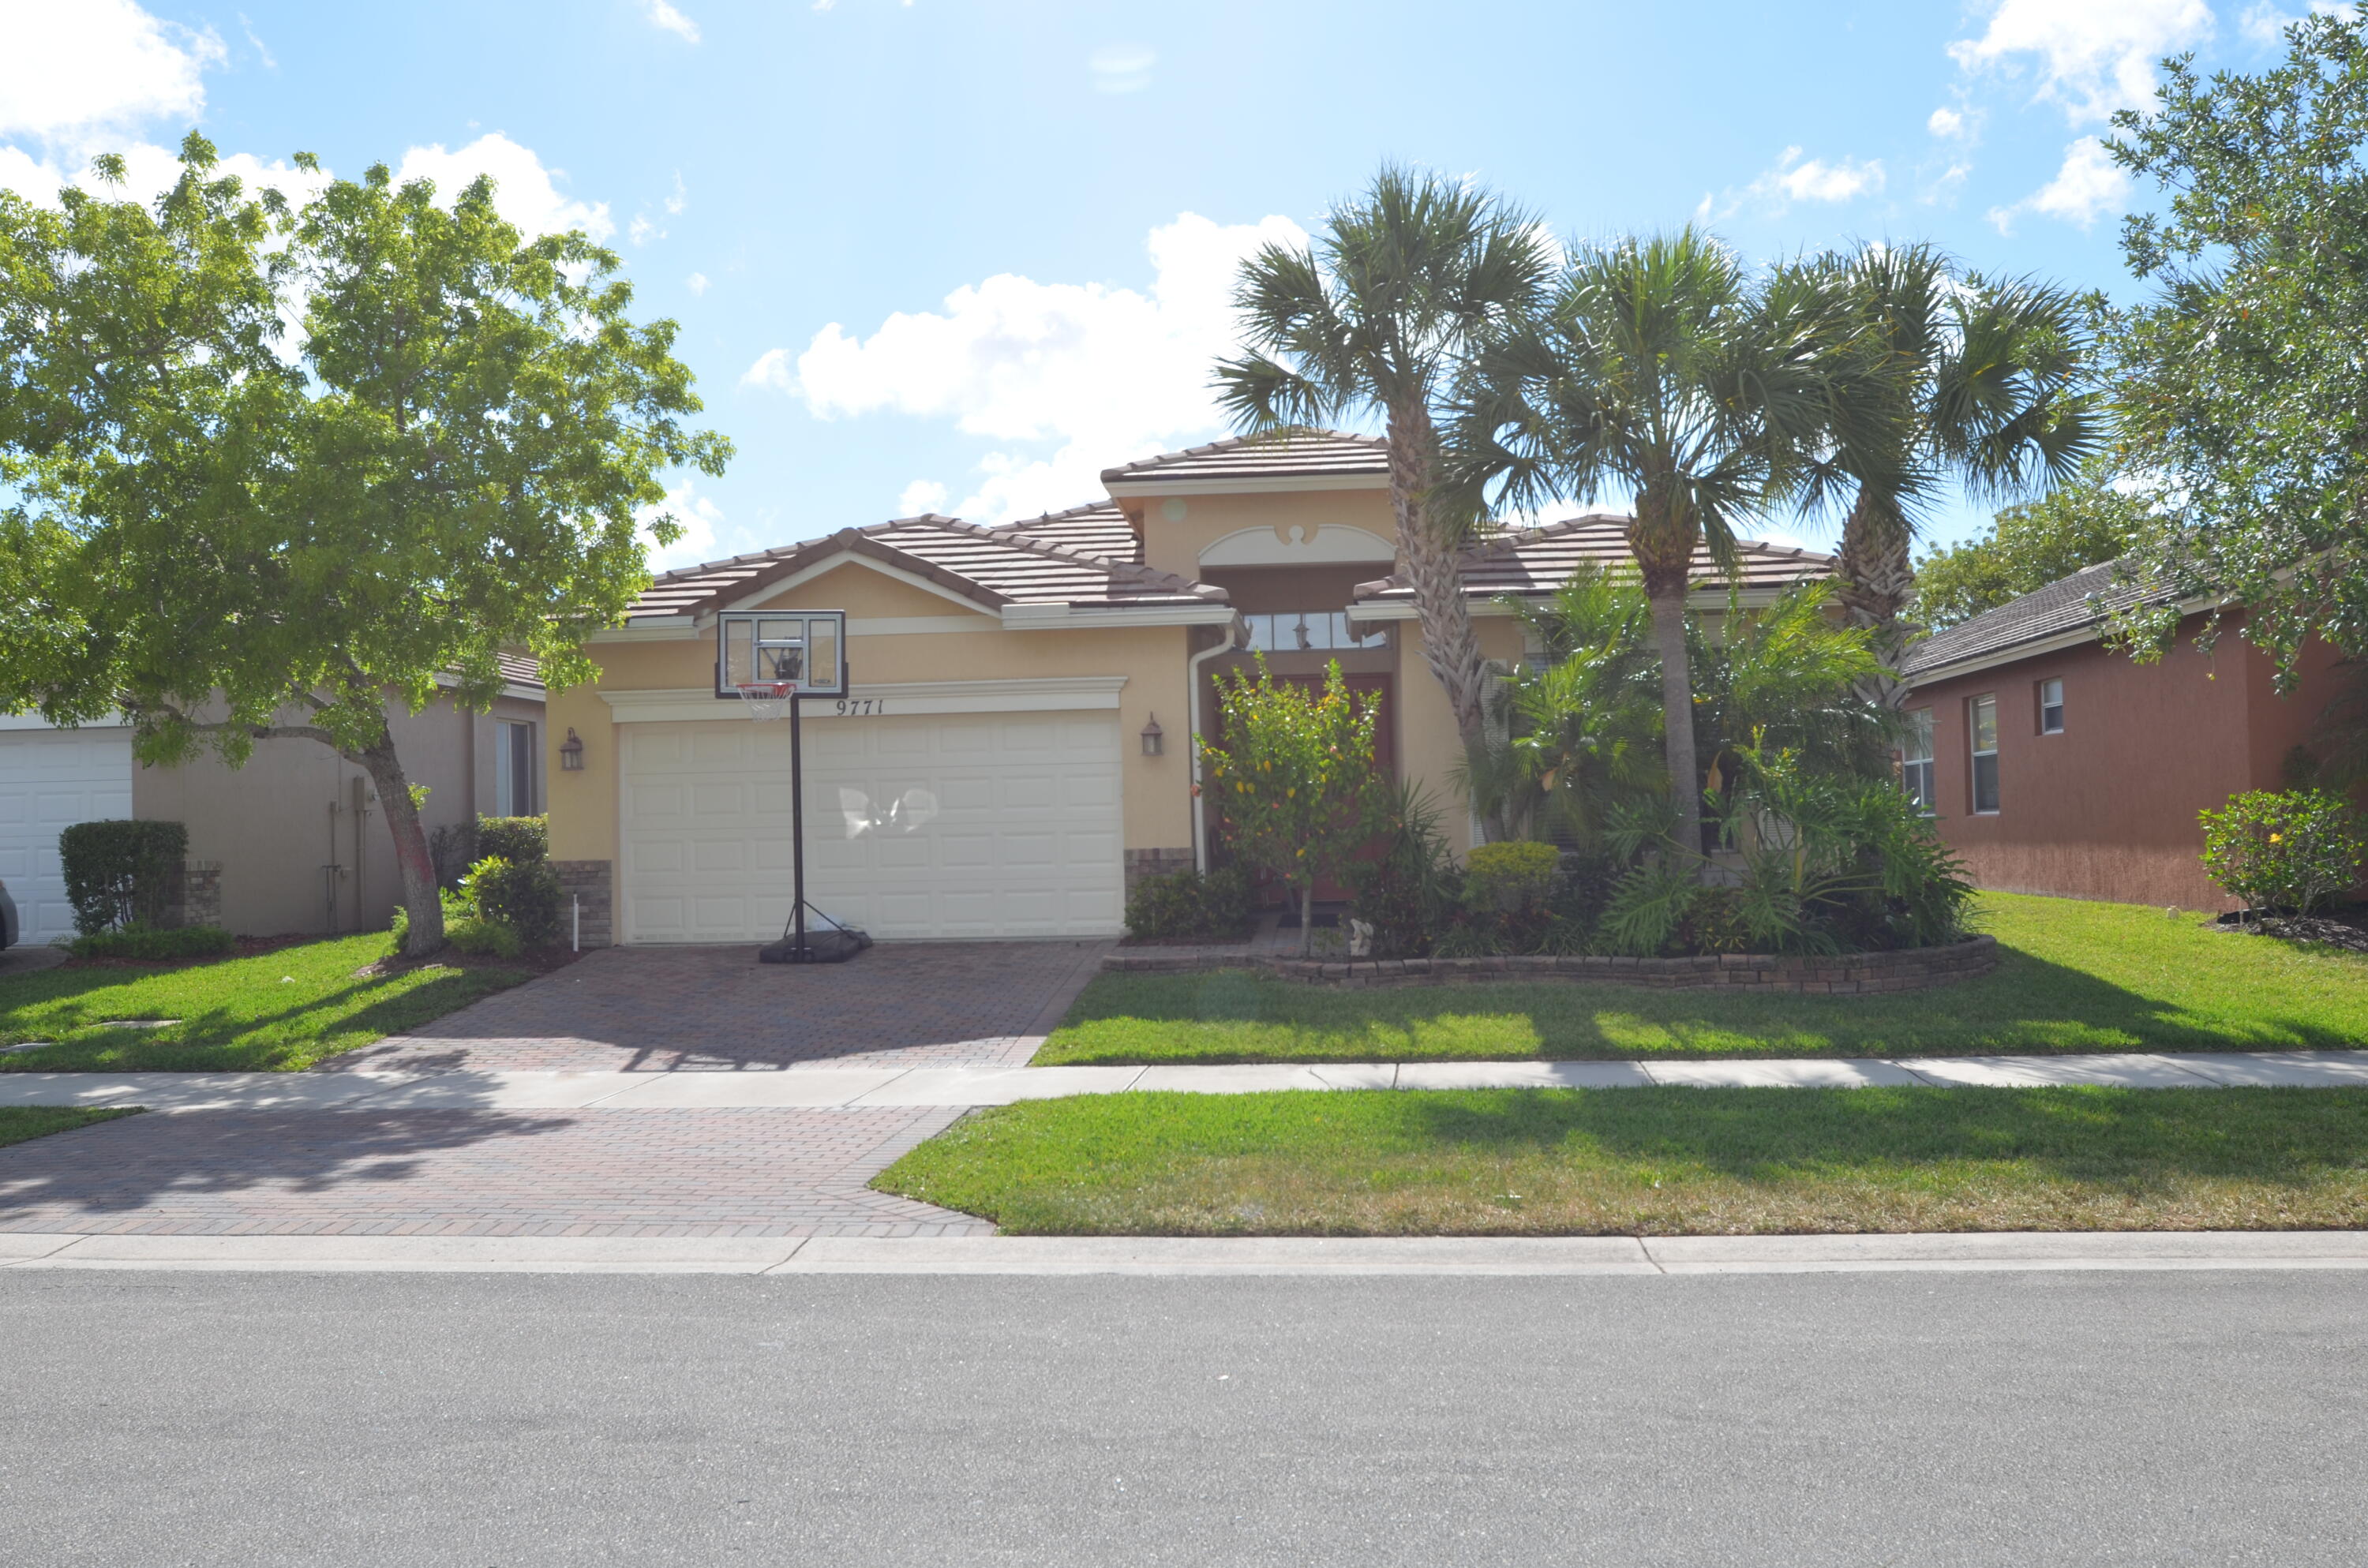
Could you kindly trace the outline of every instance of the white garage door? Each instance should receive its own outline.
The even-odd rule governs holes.
[[[1113,714],[1088,712],[807,718],[803,733],[809,903],[880,937],[994,937],[1116,935],[1122,913],[1118,725]],[[780,935],[791,907],[788,724],[732,717],[711,722],[623,724],[622,940],[630,943],[767,941]]]
[[[83,821],[128,818],[131,813],[131,731],[124,728],[51,729],[0,726],[0,877],[18,907],[26,944],[41,944],[74,933],[73,912],[66,901],[58,854],[60,830]]]

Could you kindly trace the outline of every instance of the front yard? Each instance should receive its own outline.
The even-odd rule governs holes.
[[[1558,982],[1367,991],[1326,990],[1246,971],[1097,977],[1034,1059],[1037,1064],[1178,1062],[1860,1056],[2317,1048],[2368,1046],[2368,957],[2214,931],[2201,915],[2169,915],[2156,908],[1987,893],[1978,898],[1975,921],[1999,943],[2000,967],[1982,979],[1921,993],[1846,997],[1663,991]]]
[[[131,1115],[140,1114],[138,1108],[110,1108],[40,1107],[0,1107],[0,1147]]]
[[[524,971],[492,968],[427,967],[387,975],[359,976],[357,971],[386,953],[389,937],[381,932],[324,939],[250,956],[166,969],[58,968],[0,979],[0,1048],[43,1040],[39,1049],[0,1051],[0,1071],[294,1071],[438,1017],[528,978]]]
[[[1302,1092],[1241,1096],[1138,1093],[1025,1102],[978,1113],[905,1155],[872,1182],[877,1188],[987,1218],[1012,1233],[1395,1235],[1728,1234],[1958,1231],[2313,1229],[2368,1226],[2368,1089],[1656,1089]]]

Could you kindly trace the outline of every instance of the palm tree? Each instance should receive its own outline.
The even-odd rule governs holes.
[[[1466,748],[1482,742],[1485,667],[1455,560],[1479,519],[1474,510],[1450,505],[1436,488],[1440,445],[1432,409],[1449,391],[1475,336],[1529,310],[1553,271],[1553,247],[1531,219],[1486,190],[1387,165],[1362,197],[1332,209],[1326,232],[1311,248],[1269,244],[1245,264],[1234,295],[1247,345],[1241,358],[1218,363],[1214,383],[1237,428],[1250,434],[1339,422],[1379,412],[1388,437],[1390,493],[1400,553],[1423,632],[1425,660],[1446,692]]]
[[[1494,334],[1475,355],[1453,430],[1452,481],[1503,506],[1528,507],[1606,494],[1634,497],[1628,537],[1647,595],[1659,679],[1668,790],[1678,844],[1699,846],[1702,779],[1697,757],[1684,612],[1698,549],[1732,575],[1738,524],[1830,480],[1815,463],[1819,445],[1849,435],[1876,474],[1887,431],[1860,428],[1895,419],[1898,400],[1861,384],[1886,374],[1884,363],[1869,353],[1846,294],[1825,268],[1789,266],[1752,280],[1724,244],[1691,227],[1673,234],[1579,248],[1543,311]]]
[[[1954,472],[1973,499],[2000,504],[2025,498],[2073,477],[2103,443],[2105,431],[2099,398],[2084,381],[2089,345],[2081,301],[2067,290],[2029,280],[1953,277],[1949,258],[1929,246],[1867,246],[1854,256],[1829,256],[1814,264],[1835,278],[1862,324],[1892,360],[1895,375],[1861,384],[1873,394],[1904,398],[1897,418],[1860,420],[1837,431],[1822,460],[1825,483],[1850,494],[1838,571],[1842,599],[1854,623],[1875,630],[1877,653],[1895,666],[1907,639],[1899,617],[1915,586],[1909,553],[1920,505],[1943,476]],[[1885,680],[1883,695],[1889,701],[1904,687]]]

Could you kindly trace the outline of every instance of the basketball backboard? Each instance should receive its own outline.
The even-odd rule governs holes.
[[[719,618],[716,695],[726,699],[738,696],[740,687],[756,683],[789,683],[802,695],[844,696],[847,688],[845,612],[837,610],[734,612]]]

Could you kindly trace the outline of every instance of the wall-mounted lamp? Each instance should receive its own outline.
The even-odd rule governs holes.
[[[566,739],[559,749],[563,771],[581,771],[584,767],[585,745],[572,726],[567,731]]]
[[[1142,754],[1145,756],[1160,756],[1164,750],[1164,732],[1154,715],[1140,733]]]

